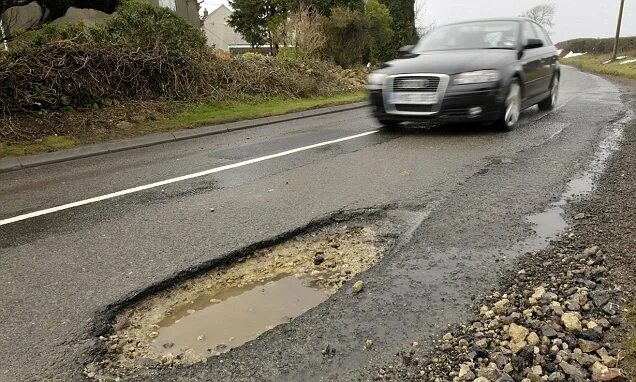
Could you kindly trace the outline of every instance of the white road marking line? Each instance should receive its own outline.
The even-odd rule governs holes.
[[[166,185],[204,176],[260,162],[285,156],[304,151],[324,146],[355,139],[374,134],[379,132],[379,130],[373,130],[367,132],[328,141],[301,147],[240,162],[211,169],[191,174],[165,180],[124,190],[75,202],[54,207],[0,220],[0,226],[9,224],[24,220],[65,210],[110,199]]]

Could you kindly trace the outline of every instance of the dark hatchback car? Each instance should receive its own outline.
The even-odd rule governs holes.
[[[519,18],[474,21],[452,24],[436,28],[420,40],[417,45],[402,48],[400,58],[386,63],[368,76],[368,87],[374,114],[381,124],[387,127],[394,127],[402,122],[430,119],[451,122],[473,122],[493,123],[505,130],[512,130],[517,126],[521,111],[536,104],[543,110],[552,110],[557,102],[560,74],[557,50],[546,31],[539,25],[531,20]]]

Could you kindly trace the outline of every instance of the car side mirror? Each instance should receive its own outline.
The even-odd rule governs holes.
[[[544,46],[543,40],[534,38],[529,38],[527,42],[524,47],[524,49],[531,49],[540,48]]]
[[[400,56],[404,56],[409,55],[414,47],[413,45],[407,45],[400,48],[399,47],[399,52]]]

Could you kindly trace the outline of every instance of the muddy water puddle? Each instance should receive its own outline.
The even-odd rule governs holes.
[[[387,241],[368,227],[335,224],[329,227],[291,239],[285,242],[250,254],[230,265],[214,269],[200,276],[186,280],[166,290],[161,291],[122,312],[113,323],[114,331],[110,336],[101,338],[107,348],[107,355],[98,363],[89,365],[86,369],[108,370],[110,375],[125,375],[130,372],[156,366],[169,366],[188,365],[201,362],[249,342],[278,325],[293,324],[293,319],[323,302],[355,276],[375,265],[386,250]]]
[[[181,307],[163,319],[159,324],[158,336],[153,342],[153,348],[158,353],[184,352],[190,349],[201,355],[215,355],[228,351],[256,338],[264,332],[280,324],[289,322],[294,318],[326,300],[330,294],[327,290],[293,275],[287,275],[265,282],[261,282],[246,286],[230,288],[214,295],[205,294],[197,298],[191,303]]]
[[[634,113],[629,109],[625,116],[616,121],[599,144],[589,165],[584,173],[568,182],[564,191],[558,201],[551,203],[545,211],[527,217],[527,221],[533,224],[533,229],[536,233],[535,238],[529,240],[524,245],[530,249],[539,249],[546,243],[560,235],[569,226],[564,218],[564,208],[571,200],[588,195],[593,192],[596,186],[596,182],[604,170],[612,154],[619,149],[623,138],[623,131],[628,122],[634,118]]]

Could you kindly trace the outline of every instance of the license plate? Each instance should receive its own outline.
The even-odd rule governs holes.
[[[417,104],[426,105],[435,104],[438,102],[437,93],[400,92],[402,93],[393,93],[392,96],[391,103],[396,104]]]

